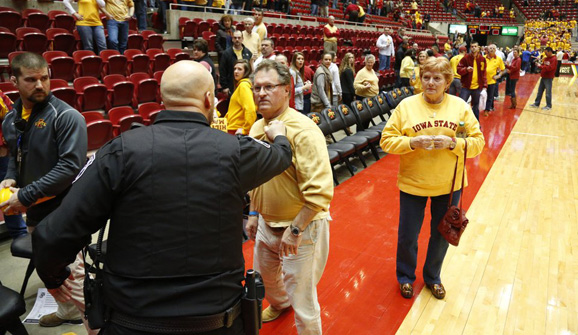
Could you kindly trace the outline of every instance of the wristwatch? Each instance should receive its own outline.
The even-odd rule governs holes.
[[[298,227],[291,224],[290,227],[291,234],[296,237],[298,237],[302,235],[303,231]]]
[[[451,138],[452,142],[449,146],[449,149],[452,150],[456,147],[457,143],[456,139],[457,138],[453,137]]]

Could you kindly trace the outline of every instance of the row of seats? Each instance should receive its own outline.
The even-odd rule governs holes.
[[[364,167],[367,167],[364,156],[364,152],[370,152],[376,160],[379,160],[378,150],[381,134],[392,111],[404,98],[413,95],[413,90],[410,86],[382,92],[376,97],[353,101],[350,106],[343,104],[327,108],[320,112],[309,113],[308,117],[317,124],[325,136],[331,138],[333,143],[328,144],[329,157],[333,171],[334,183],[339,184],[334,168],[338,164],[346,166],[350,174],[354,176],[354,170],[350,158],[358,158]],[[336,140],[335,134],[342,131],[346,134],[341,140]],[[350,130],[352,126],[356,126],[357,131],[352,134]],[[374,122],[376,118],[379,123]]]
[[[132,125],[136,123],[142,124],[146,126],[152,124],[160,111],[164,109],[164,106],[156,102],[149,102],[139,105],[136,114],[133,108],[126,106],[116,107],[109,110],[106,118],[102,113],[94,111],[81,113],[87,122],[88,150],[96,150],[105,144],[114,137],[119,135],[123,132],[131,129]]]
[[[87,50],[81,50],[73,52],[72,58],[62,51],[47,51],[42,54],[49,66],[50,74],[50,79],[62,79],[68,82],[72,81],[76,78],[84,76],[90,76],[100,79],[107,75],[113,74],[117,74],[125,76],[135,73],[143,72],[152,75],[159,71],[163,71],[169,66],[177,61],[190,59],[189,54],[178,48],[173,48],[164,52],[160,49],[150,49],[143,53],[142,51],[133,49],[126,50],[122,56],[117,50],[103,50],[98,57],[94,52]],[[24,52],[22,51],[9,53],[8,57],[9,63],[19,54]],[[2,69],[10,74],[10,67],[8,66]]]

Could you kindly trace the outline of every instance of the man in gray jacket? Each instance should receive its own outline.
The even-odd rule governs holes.
[[[11,64],[12,72],[11,81],[19,91],[20,97],[15,103],[12,111],[7,114],[2,125],[3,134],[9,148],[11,156],[6,177],[0,184],[1,188],[10,188],[13,193],[10,199],[0,204],[5,213],[27,213],[27,226],[31,232],[39,222],[58,207],[86,160],[87,146],[86,122],[77,110],[50,94],[50,82],[47,63],[41,56],[33,53],[25,53],[15,57]],[[73,295],[73,302],[59,304],[57,312],[43,316],[40,320],[40,325],[48,327],[57,326],[68,320],[81,319],[79,312],[84,311],[83,284],[83,271],[81,258],[77,258],[76,262],[71,265],[74,279],[68,279]],[[58,300],[58,291],[48,290]]]

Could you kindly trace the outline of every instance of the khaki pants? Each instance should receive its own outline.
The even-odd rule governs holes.
[[[329,41],[324,41],[324,53],[329,52],[334,52],[336,55],[337,51],[337,43]]]
[[[303,232],[302,242],[298,249],[298,254],[285,257],[281,257],[279,248],[284,230],[276,230],[269,227],[262,217],[260,217],[255,245],[254,262],[255,269],[261,273],[265,285],[266,299],[276,309],[283,309],[293,306],[297,330],[299,335],[318,335],[322,334],[320,311],[317,295],[316,287],[323,273],[327,260],[329,248],[329,223],[327,219],[313,220]]]

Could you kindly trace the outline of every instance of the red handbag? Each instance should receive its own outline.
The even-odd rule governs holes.
[[[452,183],[448,205],[448,209],[438,225],[437,229],[441,234],[451,245],[458,246],[461,237],[469,221],[466,217],[466,211],[462,207],[462,201],[464,196],[463,187],[464,189],[465,172],[467,152],[467,141],[466,141],[464,153],[464,163],[462,177],[462,190],[459,207],[452,205],[452,201],[459,157],[457,158]]]

